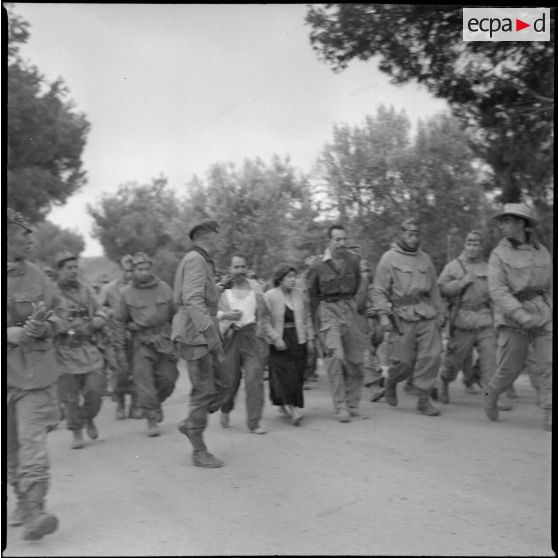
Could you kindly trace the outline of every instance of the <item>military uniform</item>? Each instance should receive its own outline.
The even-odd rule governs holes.
[[[363,364],[364,386],[369,388],[370,392],[370,400],[373,402],[380,400],[383,396],[385,391],[383,386],[385,381],[382,370],[380,360],[377,353],[378,348],[383,341],[384,334],[378,322],[377,313],[373,310],[372,291],[372,284],[367,280],[363,281],[357,295],[357,305],[359,308],[359,319],[364,337],[366,341]],[[370,272],[370,269],[361,267],[362,270]]]
[[[220,409],[227,397],[226,383],[221,365],[223,354],[222,340],[217,319],[217,313],[220,290],[215,281],[215,267],[210,255],[200,246],[196,245],[185,254],[176,271],[174,285],[174,300],[177,310],[172,322],[172,338],[176,343],[179,357],[186,359],[191,385],[189,416],[178,425],[178,430],[189,438],[193,448],[193,465],[204,467],[221,467],[223,462],[208,452],[203,437],[207,424],[209,413],[213,413]],[[193,241],[201,226],[206,230],[218,232],[218,225],[212,221],[194,226],[189,234]]]
[[[153,436],[158,435],[157,423],[162,421],[163,417],[161,403],[172,394],[178,377],[177,360],[173,345],[170,340],[171,323],[174,312],[172,291],[166,283],[152,275],[146,282],[138,282],[135,277],[131,284],[124,287],[115,309],[114,317],[117,334],[115,340],[121,366],[126,367],[126,331],[131,333],[131,350],[132,358],[131,365],[137,396],[138,407],[148,422],[148,435]],[[151,263],[145,256],[136,254],[134,258],[134,266],[145,261]]]
[[[497,368],[489,383],[485,396],[485,410],[491,420],[496,420],[498,416],[496,404],[498,396],[510,387],[526,365],[530,342],[532,346],[532,355],[534,363],[531,368],[540,392],[541,405],[545,412],[544,428],[551,429],[552,391],[552,262],[549,252],[544,246],[532,241],[521,243],[505,238],[492,250],[488,265],[488,278],[489,290],[494,306],[494,317],[497,330]],[[509,215],[522,218],[533,223],[537,223],[530,210],[522,204],[507,204],[499,217]]]
[[[395,241],[390,249],[383,254],[376,268],[372,294],[375,309],[379,315],[393,313],[400,330],[391,331],[388,340],[388,375],[386,385],[386,400],[392,405],[397,405],[395,387],[397,383],[411,377],[415,386],[419,391],[419,402],[418,409],[430,409],[428,397],[435,384],[439,368],[442,345],[439,327],[445,316],[445,309],[437,283],[437,276],[430,257],[420,249],[413,251],[407,250]],[[429,410],[426,414],[439,414]]]
[[[455,380],[459,370],[464,369],[475,347],[479,358],[482,384],[486,386],[496,367],[496,343],[490,298],[488,288],[487,273],[488,263],[482,260],[471,261],[462,253],[458,258],[448,263],[444,268],[438,279],[441,294],[450,300],[452,307],[450,314],[450,336],[446,349],[446,353],[441,373],[441,379],[444,384],[442,390],[447,396],[447,384]],[[467,273],[474,276],[473,284],[463,285],[463,279]],[[450,398],[442,397],[442,401],[447,403]]]
[[[18,506],[10,521],[11,526],[24,524],[23,538],[28,539],[38,539],[57,530],[58,521],[55,516],[44,512],[44,500],[48,489],[49,477],[49,463],[47,449],[47,433],[59,420],[56,383],[58,370],[52,338],[64,323],[59,296],[49,278],[35,265],[23,259],[7,262],[7,351],[6,362],[7,392],[7,477],[18,498]],[[8,226],[16,225],[28,232],[32,231],[20,214],[8,209]],[[41,324],[42,332],[17,337],[27,326],[34,316]],[[42,303],[51,313],[38,318],[34,307]],[[8,232],[8,247],[10,242],[10,232]]]
[[[122,278],[118,278],[107,284],[101,291],[99,295],[99,303],[106,309],[108,316],[108,321],[106,329],[106,336],[107,340],[105,350],[105,360],[110,369],[111,386],[113,393],[113,397],[117,404],[117,419],[125,419],[125,397],[127,394],[131,395],[131,401],[128,416],[131,418],[141,418],[141,414],[137,406],[137,399],[135,387],[131,370],[127,368],[123,368],[117,357],[117,350],[113,342],[115,335],[114,312],[121,297],[122,291],[127,284]],[[127,356],[127,363],[131,362],[132,354],[130,350],[130,336],[127,332],[125,343],[125,349]]]
[[[84,426],[90,438],[95,439],[99,436],[93,420],[99,412],[102,404],[102,397],[106,384],[103,370],[104,364],[104,357],[98,346],[100,330],[106,321],[106,316],[99,306],[93,288],[78,280],[68,281],[61,278],[57,281],[67,319],[67,327],[56,337],[55,344],[60,375],[58,382],[60,400],[64,403],[67,427],[74,435],[73,449],[83,448],[82,431]],[[66,259],[76,259],[72,257]]]
[[[325,253],[313,262],[308,273],[308,290],[313,319],[316,324],[317,313],[321,339],[326,351],[326,363],[330,389],[335,410],[344,422],[346,415],[357,416],[363,378],[363,368],[365,341],[357,309],[357,303],[355,299],[361,280],[359,255],[346,251],[341,258],[342,263],[340,269],[334,264],[328,248]]]

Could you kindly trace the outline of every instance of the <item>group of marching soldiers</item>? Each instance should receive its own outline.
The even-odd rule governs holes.
[[[213,258],[219,242],[219,225],[214,221],[201,222],[190,229],[192,246],[179,265],[172,288],[155,275],[150,257],[141,252],[121,258],[122,275],[97,292],[80,277],[78,257],[65,249],[56,257],[56,283],[29,260],[32,230],[21,214],[8,209],[8,292],[7,319],[8,479],[19,501],[10,525],[24,525],[23,538],[33,541],[55,531],[59,520],[43,508],[49,476],[45,434],[59,423],[61,410],[72,435],[71,448],[84,447],[84,432],[92,441],[99,436],[94,420],[101,407],[108,367],[116,418],[145,418],[148,436],[158,436],[163,414],[162,403],[172,394],[178,377],[177,359],[185,359],[192,388],[189,414],[177,427],[192,443],[194,466],[213,468],[224,463],[207,451],[203,437],[209,414],[221,410],[221,425],[226,428],[243,371],[247,394],[247,423],[251,433],[266,434],[260,423],[263,405],[263,372],[266,350],[271,352],[273,385],[282,390],[279,375],[300,364],[300,354],[309,362],[300,386],[313,370],[318,352],[324,359],[335,415],[343,424],[358,416],[362,387],[369,387],[371,401],[385,400],[394,407],[398,405],[397,384],[407,380],[418,395],[417,412],[429,417],[441,414],[432,404],[433,397],[446,404],[450,401],[449,386],[460,370],[470,367],[473,352],[477,353],[485,414],[496,422],[499,411],[510,407],[498,397],[509,389],[527,364],[542,407],[544,429],[552,430],[552,262],[548,250],[534,239],[533,229],[538,223],[533,211],[524,204],[507,204],[497,217],[503,237],[486,262],[482,258],[482,233],[474,229],[467,234],[462,254],[447,264],[438,278],[430,258],[420,247],[420,226],[415,218],[404,220],[397,239],[378,261],[372,281],[370,266],[348,247],[345,227],[338,224],[328,228],[326,252],[310,260],[303,274],[295,280],[296,267],[281,263],[275,273],[275,289],[268,291],[246,276],[246,259],[241,255],[231,256],[231,276],[217,283]],[[301,422],[302,395],[283,401],[275,392],[271,399],[296,426]],[[387,351],[387,376],[382,372],[377,353],[381,344]],[[298,346],[288,358],[286,339]],[[443,331],[449,332],[444,351]]]

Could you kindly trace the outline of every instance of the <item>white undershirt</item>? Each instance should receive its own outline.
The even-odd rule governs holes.
[[[240,297],[235,295],[232,289],[227,289],[225,292],[228,300],[229,306],[231,310],[241,310],[242,314],[240,320],[234,322],[235,326],[240,328],[256,322],[256,297],[254,291],[250,290],[246,296]]]

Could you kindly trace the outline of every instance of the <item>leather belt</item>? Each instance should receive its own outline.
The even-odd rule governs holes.
[[[407,295],[393,300],[393,303],[397,306],[402,306],[413,305],[418,304],[422,302],[428,301],[430,297],[426,294],[419,295]]]
[[[531,300],[537,297],[538,296],[544,296],[544,291],[538,290],[527,290],[525,291],[521,291],[517,293],[515,293],[515,297],[521,302]]]
[[[336,294],[338,295],[323,296],[319,297],[320,302],[337,302],[341,300],[347,300],[352,298],[355,296],[352,294]]]

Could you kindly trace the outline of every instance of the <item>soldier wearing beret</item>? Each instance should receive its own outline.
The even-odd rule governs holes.
[[[98,303],[93,289],[78,278],[78,258],[73,254],[66,250],[57,255],[56,264],[59,273],[58,286],[67,318],[66,326],[55,339],[55,344],[60,374],[58,382],[59,396],[64,405],[67,427],[72,432],[73,438],[71,445],[72,449],[81,449],[84,445],[82,430],[85,426],[88,437],[93,440],[98,438],[98,432],[93,420],[99,412],[102,404],[102,396],[106,385],[103,371],[104,357],[99,348],[99,335],[106,322],[106,316]]]
[[[220,409],[226,398],[226,384],[221,365],[223,357],[223,344],[217,317],[220,290],[215,281],[215,268],[212,257],[217,247],[219,228],[217,222],[210,220],[195,225],[188,234],[194,245],[184,256],[177,269],[174,282],[174,299],[177,309],[172,326],[172,338],[176,344],[179,356],[186,360],[191,384],[190,405],[188,417],[179,423],[178,430],[187,436],[193,448],[192,460],[195,467],[216,468],[223,466],[223,461],[208,452],[203,437],[207,424],[209,413],[213,413]]]
[[[170,339],[172,318],[174,314],[174,305],[172,291],[168,285],[153,274],[151,260],[145,253],[139,252],[133,256],[133,274],[131,283],[124,287],[118,300],[114,313],[116,335],[115,342],[120,367],[125,370],[130,368],[128,358],[131,353],[131,368],[135,385],[139,410],[147,421],[147,435],[151,437],[160,435],[158,425],[163,419],[162,403],[173,393],[178,376],[177,359]],[[128,353],[128,333],[130,346]]]
[[[7,209],[7,350],[6,365],[7,387],[7,478],[17,497],[17,506],[8,523],[13,526],[23,525],[23,539],[36,540],[54,532],[59,524],[56,516],[44,510],[49,481],[49,464],[46,440],[47,433],[58,421],[57,385],[58,369],[52,338],[61,328],[64,322],[58,294],[53,284],[39,268],[27,260],[32,246],[32,230],[20,213]]]
[[[532,209],[522,203],[505,204],[503,211],[495,217],[499,223],[503,238],[491,253],[488,264],[488,283],[490,295],[494,306],[494,316],[497,333],[497,368],[488,385],[484,398],[486,416],[493,421],[498,420],[498,397],[511,386],[527,363],[529,346],[532,345],[533,370],[539,390],[543,412],[543,428],[552,430],[552,261],[548,250],[533,239],[533,228],[539,223]]]
[[[113,398],[116,402],[115,416],[117,420],[124,420],[126,416],[125,400],[127,395],[131,396],[127,417],[137,419],[143,418],[137,403],[137,397],[132,372],[129,368],[123,368],[122,364],[118,362],[116,349],[113,342],[115,335],[114,312],[122,294],[122,290],[133,280],[133,256],[128,254],[121,257],[120,264],[122,275],[107,284],[101,291],[99,295],[99,302],[105,310],[109,318],[107,329],[108,342],[105,352],[105,358],[110,369]],[[131,362],[130,343],[130,335],[127,331],[125,342],[125,350],[128,357],[127,362]]]
[[[326,364],[330,388],[337,419],[341,422],[350,422],[352,416],[357,416],[363,378],[363,367],[365,339],[360,326],[355,297],[361,283],[360,256],[346,248],[346,231],[342,225],[337,224],[329,227],[328,232],[329,245],[324,254],[316,259],[311,265],[307,280],[311,311],[314,323],[319,319],[322,342],[325,348]]]
[[[439,410],[433,407],[430,400],[430,394],[435,384],[440,362],[442,346],[440,330],[445,322],[445,309],[437,283],[437,275],[433,264],[429,256],[419,248],[419,228],[417,219],[409,218],[402,223],[399,238],[381,258],[376,269],[372,293],[374,310],[379,316],[381,326],[388,335],[388,357],[389,365],[385,391],[385,399],[392,407],[397,405],[396,384],[411,377],[419,393],[417,407],[419,413],[429,416],[439,415]]]

